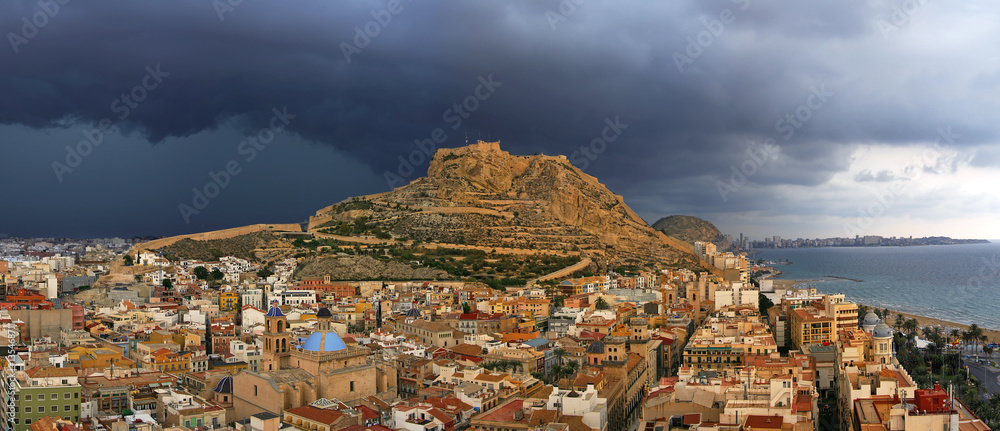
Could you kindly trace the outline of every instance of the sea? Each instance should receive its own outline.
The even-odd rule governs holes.
[[[991,240],[991,243],[946,245],[891,247],[839,247],[772,249],[760,249],[758,253],[748,255],[749,260],[790,260],[788,265],[773,265],[783,273],[773,279],[820,280],[815,282],[797,284],[801,287],[815,286],[820,293],[844,293],[849,300],[862,304],[887,308],[964,324],[977,324],[985,328],[1000,330],[1000,240]]]

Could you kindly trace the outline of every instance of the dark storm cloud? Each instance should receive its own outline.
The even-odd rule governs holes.
[[[0,124],[76,130],[108,118],[138,145],[162,144],[215,131],[251,132],[265,125],[275,107],[285,107],[298,116],[288,129],[304,141],[332,146],[376,172],[400,174],[400,160],[419,150],[414,141],[428,139],[438,127],[446,133],[441,146],[460,146],[465,137],[502,140],[505,149],[515,153],[575,154],[599,137],[608,118],[629,125],[604,151],[585,157],[586,170],[631,200],[644,217],[677,208],[721,212],[760,211],[757,191],[766,195],[769,187],[819,187],[850,167],[852,149],[859,141],[906,145],[934,140],[936,128],[954,125],[963,131],[959,146],[989,145],[998,136],[994,116],[1000,73],[979,64],[978,42],[997,32],[988,19],[997,11],[943,11],[928,3],[887,32],[879,24],[893,12],[888,1],[767,2],[752,0],[661,2],[620,1],[400,2],[391,12],[387,1],[349,2],[247,2],[220,10],[217,2],[185,0],[170,2],[68,2],[50,15],[35,1],[0,3],[0,29],[10,45],[0,47]],[[731,199],[720,199],[717,182],[727,182],[748,161],[748,142],[769,140],[781,150],[758,166]],[[122,98],[143,82],[150,66],[169,74],[122,118]],[[455,115],[454,107],[472,98],[476,108],[465,118]],[[475,97],[484,79],[500,83],[487,98]],[[46,22],[28,33],[21,16],[31,21],[41,10]],[[385,184],[341,185],[346,191],[389,188]],[[404,181],[423,174],[427,161],[421,161]],[[947,27],[953,46],[934,37]],[[656,195],[674,203],[654,203]],[[974,163],[988,161],[985,151]]]
[[[116,2],[92,4],[68,3],[15,54],[4,55],[0,121],[42,127],[70,120],[95,122],[115,116],[111,103],[139,83],[147,66],[159,64],[168,75],[162,94],[153,94],[126,120],[152,142],[213,129],[233,117],[260,120],[274,106],[288,105],[303,113],[294,129],[307,138],[336,145],[381,167],[391,167],[394,158],[385,158],[386,150],[399,152],[434,128],[453,125],[443,120],[446,110],[475,91],[477,76],[491,74],[504,85],[497,95],[461,126],[527,146],[540,139],[560,151],[588,138],[586,126],[612,114],[632,119],[636,138],[657,140],[673,129],[715,133],[722,127],[758,132],[769,127],[772,118],[754,116],[764,98],[781,97],[794,109],[796,91],[808,91],[808,81],[763,78],[719,62],[708,53],[699,62],[716,71],[702,76],[683,76],[676,71],[670,54],[684,49],[685,37],[703,30],[698,17],[726,7],[738,10],[739,2],[710,2],[699,7],[635,4],[612,7],[601,3],[583,4],[553,31],[544,12],[558,9],[557,2],[474,3],[466,2],[430,3],[402,2],[401,8],[370,42],[345,62],[342,43],[353,43],[357,31],[373,21],[372,11],[383,10],[385,2],[344,5],[319,2],[239,4],[220,21],[210,2],[161,3]],[[754,25],[777,26],[770,10],[795,15],[794,8],[749,4],[747,16],[738,17],[731,34]],[[846,20],[857,28],[857,15],[808,10],[809,22]],[[39,10],[35,3],[15,2],[2,5],[6,17],[30,16]],[[777,27],[778,33],[797,37],[806,29]],[[721,53],[729,50],[721,39],[714,48]],[[18,22],[10,18],[8,28],[18,30]]]

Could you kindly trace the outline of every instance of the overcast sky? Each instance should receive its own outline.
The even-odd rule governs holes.
[[[478,138],[496,140],[512,154],[564,154],[619,195],[648,222],[673,213],[705,217],[726,233],[793,238],[866,235],[942,235],[966,238],[1000,238],[1000,149],[997,145],[1000,105],[1000,5],[995,2],[848,1],[770,2],[755,0],[637,2],[584,0],[462,1],[297,1],[179,0],[171,2],[15,0],[0,3],[0,179],[3,185],[0,236],[103,236],[170,235],[258,223],[303,221],[317,209],[351,196],[384,191],[426,174],[427,160],[416,141],[438,138],[437,147],[454,147]]]

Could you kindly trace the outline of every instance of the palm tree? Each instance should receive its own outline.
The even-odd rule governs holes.
[[[574,360],[570,360],[567,365],[568,369],[569,372],[566,374],[571,375],[575,374],[579,367],[579,363]]]
[[[903,327],[906,321],[906,317],[901,314],[897,314],[894,325],[893,326],[896,331],[900,331]]]
[[[984,335],[984,331],[976,324],[971,324],[968,329],[967,333],[969,334],[969,340],[973,343],[976,348],[974,351],[978,350],[978,345],[981,339]]]
[[[563,363],[563,359],[568,353],[565,349],[560,347],[561,348],[556,348],[553,353],[558,359],[558,363],[561,364]]]
[[[916,319],[911,318],[904,320],[903,327],[907,333],[907,337],[910,341],[916,335],[919,325]]]
[[[988,360],[990,360],[990,362],[992,358],[992,354],[994,350],[992,347],[986,346],[984,347],[983,348],[983,352],[988,355]]]

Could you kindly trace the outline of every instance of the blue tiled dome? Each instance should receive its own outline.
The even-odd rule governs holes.
[[[595,341],[587,347],[586,352],[590,354],[601,354],[605,353],[605,346],[603,342],[599,341]]]
[[[272,306],[265,315],[265,316],[272,317],[279,317],[284,316],[283,312],[276,306]]]
[[[215,392],[220,393],[228,394],[232,393],[232,389],[233,381],[231,376],[227,376],[221,379],[214,390]]]
[[[318,352],[328,352],[344,350],[347,348],[344,342],[335,332],[329,331],[322,332],[315,332],[309,336],[303,345],[303,350]]]

